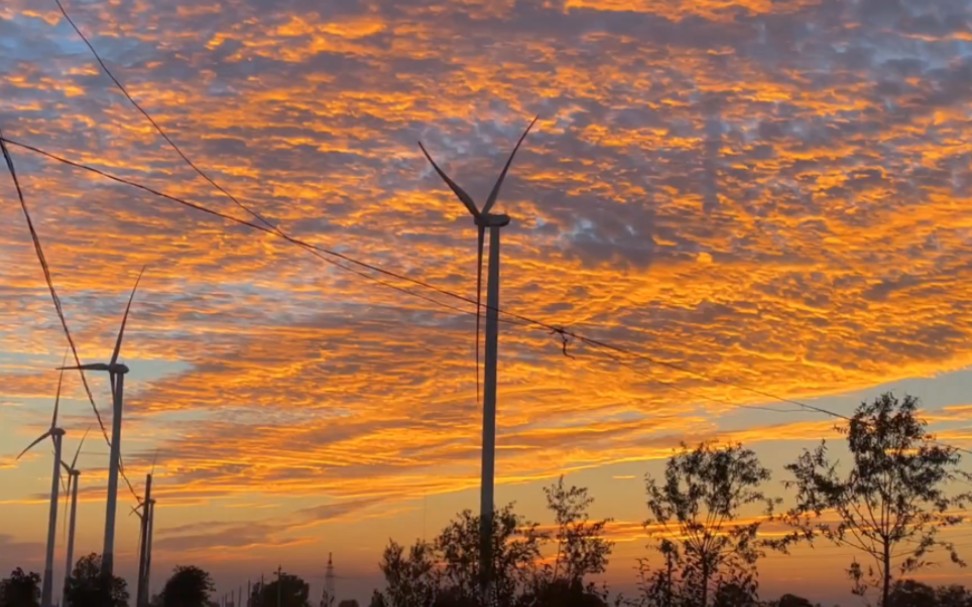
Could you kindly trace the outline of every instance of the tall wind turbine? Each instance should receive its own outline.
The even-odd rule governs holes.
[[[29,450],[50,436],[54,446],[54,459],[51,490],[47,540],[41,602],[41,607],[52,607],[53,581],[53,567],[60,474],[62,439],[65,433],[63,429],[57,427],[57,419],[59,407],[59,401],[64,374],[62,369],[59,378],[53,415],[50,428],[27,447],[17,456],[18,460]]]
[[[66,494],[70,494],[69,524],[68,531],[66,555],[66,563],[64,575],[64,590],[66,591],[72,572],[74,565],[73,559],[76,522],[76,515],[78,487],[80,472],[77,468],[77,461],[88,432],[87,429],[80,442],[70,465],[61,460],[61,465],[68,474],[68,480],[66,490]]]
[[[143,267],[137,278],[126,307],[114,349],[109,363],[95,363],[65,368],[108,372],[113,396],[112,435],[111,439],[108,486],[104,535],[104,546],[102,554],[102,575],[109,576],[113,575],[114,537],[116,512],[118,477],[120,468],[121,454],[120,446],[124,389],[124,376],[130,370],[124,363],[118,363],[125,327],[132,302],[144,269]]]
[[[436,164],[420,141],[420,148],[435,170],[470,212],[478,229],[477,270],[477,311],[476,347],[477,363],[479,355],[480,298],[482,275],[482,264],[485,230],[489,229],[490,236],[488,264],[486,334],[484,374],[480,518],[480,558],[481,590],[484,602],[492,600],[493,583],[492,530],[494,507],[495,429],[496,405],[496,373],[498,353],[498,324],[500,264],[500,229],[510,223],[509,215],[490,213],[516,152],[539,117],[535,117],[518,140],[481,210],[477,206],[473,199]]]

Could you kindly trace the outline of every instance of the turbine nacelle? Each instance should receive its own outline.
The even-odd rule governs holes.
[[[507,226],[510,222],[510,217],[505,214],[497,214],[487,213],[485,214],[478,214],[474,216],[474,224],[481,228],[502,227]]]
[[[130,370],[128,366],[123,363],[119,363],[95,363],[85,364],[78,366],[72,366],[62,367],[58,369],[79,370],[102,371],[118,375],[127,374]]]

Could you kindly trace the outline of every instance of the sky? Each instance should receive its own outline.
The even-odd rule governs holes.
[[[768,490],[786,499],[784,464],[833,433],[834,420],[785,401],[798,401],[844,414],[887,389],[917,394],[939,440],[972,449],[972,0],[471,0],[444,2],[401,0],[70,0],[65,6],[120,80],[193,160],[227,190],[299,238],[466,297],[475,297],[476,231],[467,212],[432,172],[416,141],[480,202],[517,138],[535,114],[540,118],[519,152],[496,208],[513,219],[503,231],[501,307],[617,346],[632,354],[616,354],[515,322],[501,324],[495,500],[546,523],[542,488],[560,476],[589,488],[617,546],[605,579],[618,589],[631,589],[635,561],[646,552],[644,473],[657,474],[679,441],[738,440],[755,450],[775,474]],[[147,265],[129,320],[122,357],[128,365],[122,451],[136,492],[154,465],[157,509],[153,591],[175,564],[196,564],[212,570],[221,594],[280,566],[306,578],[318,598],[328,553],[334,553],[340,596],[364,600],[381,581],[376,565],[387,539],[431,538],[458,510],[478,508],[481,412],[477,402],[472,305],[374,272],[349,273],[279,239],[10,147],[82,360],[108,359],[128,294],[141,267]],[[249,216],[192,171],[113,86],[51,1],[5,0],[0,8],[0,128],[9,137],[245,219]],[[48,426],[65,341],[7,173],[0,182],[0,566],[42,569],[51,456],[42,448],[15,462],[15,455]],[[101,550],[107,450],[77,376],[67,375],[61,407],[67,453],[93,427],[81,454],[78,555]],[[851,602],[843,571],[853,554],[820,546],[761,564],[764,596],[795,590],[817,600]],[[137,519],[127,513],[136,501],[123,485],[119,504],[117,568],[134,583]],[[960,580],[964,572],[943,564],[922,574],[932,582]],[[109,420],[107,381],[91,377],[96,403]],[[951,535],[972,550],[972,524]]]

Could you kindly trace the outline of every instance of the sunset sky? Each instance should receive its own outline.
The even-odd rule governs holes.
[[[972,0],[67,0],[66,8],[132,95],[219,184],[297,237],[470,298],[475,292],[475,230],[469,215],[422,158],[417,139],[477,200],[483,200],[513,144],[534,114],[541,116],[515,161],[496,209],[513,217],[504,234],[502,308],[636,352],[623,355],[562,340],[544,328],[501,324],[496,499],[545,524],[542,487],[560,476],[589,488],[617,546],[606,578],[616,590],[631,590],[636,558],[647,555],[643,475],[657,472],[677,442],[732,438],[754,448],[775,475],[767,491],[786,498],[784,464],[832,432],[835,420],[784,401],[791,399],[844,414],[887,389],[918,395],[939,440],[972,449]],[[235,225],[10,146],[82,361],[108,359],[126,299],[141,266],[148,265],[129,320],[123,359],[130,367],[122,447],[129,476],[139,492],[155,459],[157,510],[153,592],[175,564],[198,564],[213,572],[221,593],[282,566],[310,581],[317,602],[328,552],[334,552],[340,597],[364,600],[381,581],[377,563],[387,539],[431,538],[458,510],[478,508],[481,415],[476,396],[473,306],[424,288],[365,272],[435,301],[414,297],[335,267],[272,235]],[[0,6],[0,128],[9,137],[240,217],[249,217],[192,171],[114,87],[51,0],[4,0]],[[42,572],[50,472],[48,448],[13,459],[49,422],[64,339],[6,169],[0,186],[0,575],[19,565]],[[763,596],[791,592],[852,605],[843,571],[853,553],[820,545],[760,565]],[[83,451],[77,555],[101,551],[108,447],[95,426]],[[67,375],[62,410],[68,453],[95,419],[76,375]],[[127,513],[135,501],[125,488],[119,499],[117,566],[134,587],[137,518]],[[959,580],[969,572],[945,565],[922,574],[934,582]],[[110,402],[107,380],[96,374],[90,382],[106,420]],[[972,559],[972,523],[950,532]],[[63,542],[59,541],[55,575],[61,580]]]

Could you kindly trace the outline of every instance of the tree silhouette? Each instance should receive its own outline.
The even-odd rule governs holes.
[[[92,553],[78,560],[67,583],[64,594],[66,603],[73,607],[127,607],[129,597],[126,580],[116,576],[106,577],[101,574],[101,563],[102,559],[100,555]]]
[[[161,596],[162,607],[204,607],[208,604],[210,595],[215,588],[209,573],[195,566],[176,566],[172,575],[165,584]]]
[[[386,580],[386,588],[381,597],[390,607],[483,607],[479,592],[479,517],[466,510],[450,522],[433,542],[418,541],[408,549],[391,540],[385,550],[380,566]],[[495,512],[492,538],[493,570],[497,604],[503,607],[512,606],[524,600],[536,588],[541,544],[547,537],[537,529],[537,524],[527,522],[515,513],[511,504]],[[376,593],[371,600],[375,604],[380,593]]]
[[[712,443],[703,443],[691,450],[684,444],[667,462],[664,479],[661,485],[649,475],[645,475],[650,518],[644,523],[648,532],[658,538],[658,547],[664,549],[667,562],[665,573],[654,580],[666,607],[676,604],[675,595],[694,607],[709,607],[716,588],[729,584],[755,598],[757,583],[755,563],[763,553],[757,534],[763,520],[757,518],[749,522],[740,522],[741,510],[752,505],[762,505],[768,513],[772,511],[773,502],[758,487],[770,477],[770,471],[761,466],[754,452],[736,444],[717,446]],[[679,589],[675,592],[676,576]]]
[[[424,541],[417,541],[406,553],[405,548],[392,540],[384,551],[380,567],[385,578],[387,587],[384,596],[376,590],[371,601],[372,605],[383,605],[387,604],[391,607],[430,607],[439,591],[439,578],[436,569],[434,546]]]
[[[939,607],[972,607],[972,594],[964,586],[958,585],[950,585],[948,586],[942,586],[936,589],[936,596]]]
[[[556,526],[553,538],[557,545],[553,564],[545,565],[539,580],[538,596],[551,595],[558,597],[545,599],[548,604],[565,604],[572,602],[579,604],[594,604],[589,600],[584,600],[583,595],[592,595],[604,599],[607,591],[599,591],[589,582],[585,587],[585,577],[605,572],[613,544],[603,538],[605,526],[611,519],[590,521],[588,510],[594,501],[586,488],[574,486],[566,487],[562,475],[557,482],[544,488],[548,508],[554,515]]]
[[[388,603],[387,603],[383,594],[379,590],[375,589],[373,592],[371,599],[369,603],[369,607],[388,607]]]
[[[786,484],[798,488],[797,504],[786,517],[796,531],[783,543],[804,539],[813,541],[818,535],[838,545],[852,547],[871,559],[866,569],[855,559],[848,569],[855,593],[863,595],[869,587],[880,587],[882,607],[888,607],[894,568],[901,575],[927,566],[927,554],[936,546],[945,547],[953,562],[964,565],[951,542],[939,539],[937,533],[942,528],[958,524],[964,517],[953,512],[965,507],[970,498],[969,492],[949,496],[945,485],[957,478],[970,478],[969,474],[957,469],[960,458],[955,448],[939,445],[925,432],[926,423],[917,416],[918,399],[908,395],[900,401],[890,393],[885,393],[870,403],[862,402],[847,425],[837,429],[847,437],[847,446],[852,456],[849,469],[842,475],[831,461],[825,440],[813,451],[804,451],[796,462],[787,466],[795,479]],[[836,512],[838,521],[828,520],[824,513]]]
[[[787,593],[783,595],[776,601],[771,603],[771,607],[814,607],[814,605],[806,598]]]
[[[251,591],[250,607],[289,607],[310,607],[309,598],[309,586],[303,579],[296,575],[281,572],[278,579],[267,584],[257,583]]]
[[[907,580],[897,580],[892,587],[888,600],[887,607],[939,607],[939,603],[935,590],[932,586],[909,579]]]
[[[10,576],[0,581],[0,607],[39,607],[41,595],[40,585],[41,581],[40,575],[34,572],[26,573],[19,567],[12,571]]]
[[[495,512],[492,530],[493,580],[496,599],[500,606],[514,605],[522,594],[528,591],[536,578],[541,545],[546,536],[537,529],[537,525],[526,521],[513,511],[513,505],[509,504]],[[479,595],[479,540],[480,518],[467,510],[459,514],[442,532],[435,543],[442,560],[442,583],[464,607],[474,607],[482,604],[482,599]]]
[[[641,607],[674,607],[682,603],[680,582],[682,562],[677,545],[669,539],[663,538],[658,542],[657,549],[664,559],[664,567],[653,569],[648,559],[639,559],[638,563],[640,600],[632,603]],[[621,600],[629,604],[633,602]]]

